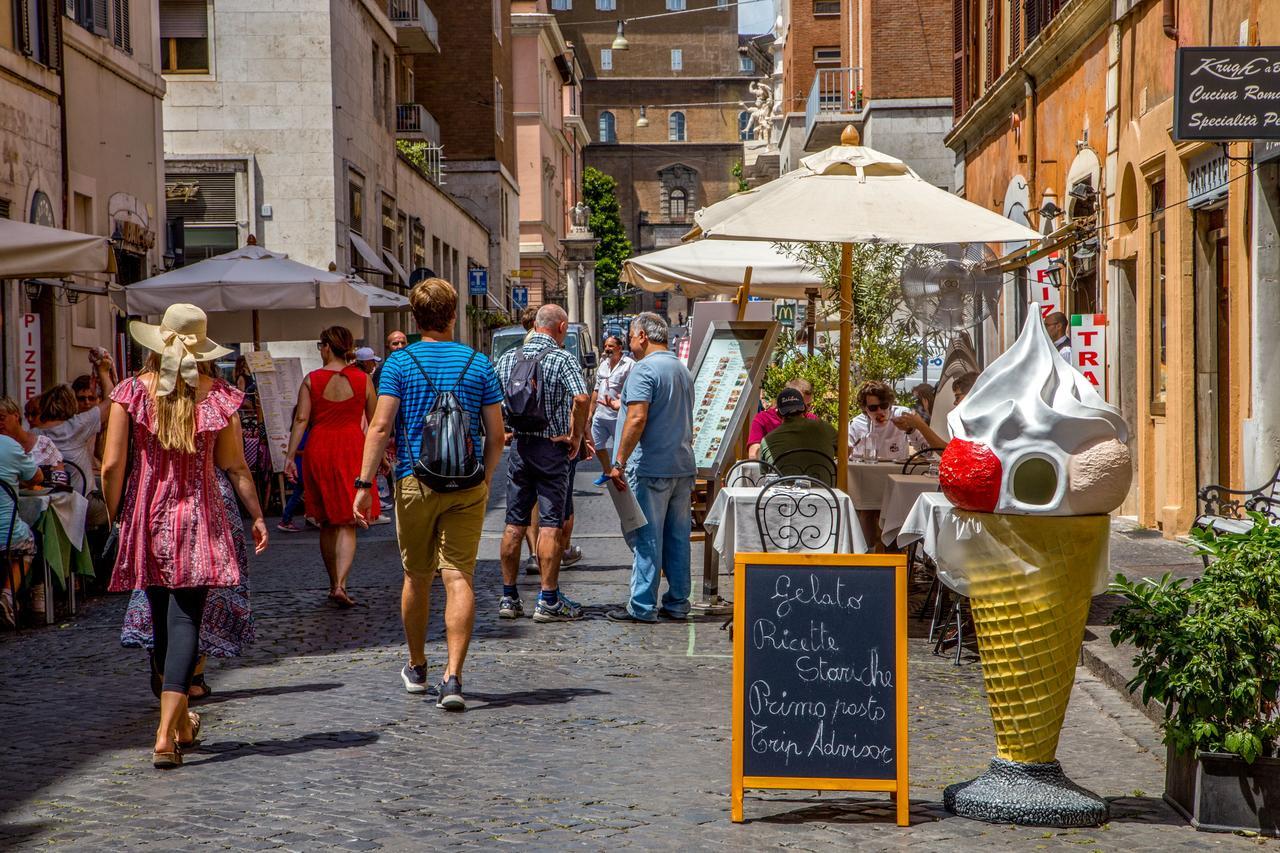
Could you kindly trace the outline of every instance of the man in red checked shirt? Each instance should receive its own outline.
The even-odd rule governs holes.
[[[782,424],[783,420],[775,404],[757,414],[753,419],[750,428],[748,442],[748,459],[755,459],[759,457],[760,446],[767,435]],[[811,409],[812,405],[813,389],[811,383],[801,378],[797,378],[788,381],[783,387],[797,389],[804,398],[806,407]],[[811,411],[807,411],[805,416],[810,419],[816,419],[816,415]]]

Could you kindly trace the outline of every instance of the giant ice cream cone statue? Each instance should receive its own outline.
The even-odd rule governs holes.
[[[1124,499],[1132,476],[1125,421],[1055,350],[1033,311],[1017,342],[986,369],[962,404],[948,418],[953,437],[939,466],[942,490],[957,509],[957,524],[939,545],[940,564],[948,565],[949,582],[969,596],[997,742],[997,756],[987,774],[946,790],[945,805],[956,814],[987,820],[1042,825],[1093,825],[1107,819],[1106,801],[1069,782],[1054,757],[1071,690],[1091,596],[1108,571],[1109,513]]]

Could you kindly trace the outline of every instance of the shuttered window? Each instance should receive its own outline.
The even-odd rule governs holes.
[[[986,0],[987,4],[986,27],[986,63],[985,88],[990,88],[1002,73],[1002,65],[1000,59],[1002,21],[1000,7],[1003,0]]]
[[[131,27],[130,0],[112,0],[113,16],[113,22],[112,41],[115,46],[126,53],[132,53],[131,38]]]
[[[237,221],[236,188],[235,173],[221,173],[184,174],[166,173],[166,207],[168,217],[181,217],[189,224],[221,224],[234,225]]]
[[[1019,0],[1012,0],[1009,9],[1010,16],[1009,63],[1013,64],[1021,52],[1021,27],[1022,17]]]
[[[59,47],[57,41],[53,36],[56,30],[56,18],[61,7],[50,0],[14,0],[13,5],[16,46],[23,55],[48,67],[59,67]]]
[[[964,29],[964,8],[966,0],[953,0],[953,116],[958,119],[965,111],[964,94],[965,90],[964,71],[964,55],[963,48],[965,36]]]
[[[205,0],[160,0],[160,26],[162,69],[164,73],[176,74],[189,73],[200,74],[209,73],[209,45],[208,10]]]

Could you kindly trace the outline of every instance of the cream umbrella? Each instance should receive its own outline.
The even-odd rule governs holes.
[[[108,237],[91,235],[4,219],[0,219],[0,279],[15,278],[59,277],[68,275],[116,272],[115,260]]]
[[[785,242],[831,242],[841,244],[840,279],[840,353],[844,364],[839,381],[839,479],[842,489],[848,486],[849,367],[854,307],[852,303],[852,243],[983,243],[1035,241],[1043,236],[1033,230],[926,182],[900,160],[860,145],[857,131],[850,125],[842,135],[842,144],[802,159],[801,167],[755,189],[745,191],[697,212],[691,238]]]
[[[125,289],[126,313],[140,315],[163,313],[169,305],[180,302],[194,304],[209,314],[209,334],[217,338],[235,341],[252,340],[256,345],[264,339],[296,339],[314,334],[327,325],[356,322],[371,316],[370,297],[340,273],[315,268],[290,259],[287,254],[272,252],[256,244],[252,235],[246,246],[130,285]]]
[[[750,295],[768,298],[805,299],[808,291],[821,288],[824,283],[817,272],[800,261],[781,252],[771,244],[760,241],[698,240],[634,257],[625,261],[621,281],[651,292],[665,292],[678,289],[690,298],[704,298],[736,292],[742,286],[747,269],[751,270]]]

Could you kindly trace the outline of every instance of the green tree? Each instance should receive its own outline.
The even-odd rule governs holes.
[[[595,250],[596,268],[595,279],[597,289],[603,297],[605,314],[618,313],[629,299],[617,295],[624,262],[632,256],[632,246],[622,225],[617,195],[618,185],[614,178],[592,167],[586,167],[583,173],[583,198],[591,211],[589,228],[600,241]]]
[[[879,380],[895,386],[915,370],[924,348],[914,324],[903,305],[899,276],[907,247],[893,244],[854,244],[852,251],[852,287],[854,307],[854,332],[852,380],[855,385],[865,380]],[[822,277],[829,307],[827,318],[838,319],[840,244],[834,243],[780,244],[779,249]]]

